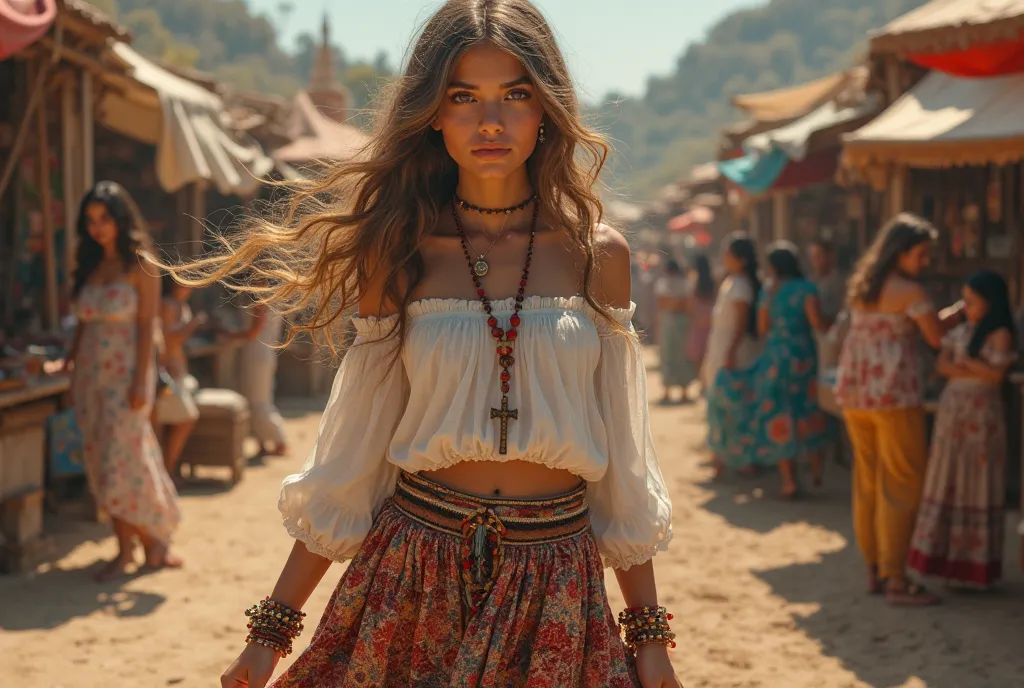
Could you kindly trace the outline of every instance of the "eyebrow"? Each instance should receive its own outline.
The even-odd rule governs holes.
[[[500,85],[500,89],[506,89],[522,85],[530,85],[532,81],[529,76],[523,76],[512,81]],[[451,81],[448,88],[462,88],[468,90],[480,90],[480,87],[466,82],[458,81]]]

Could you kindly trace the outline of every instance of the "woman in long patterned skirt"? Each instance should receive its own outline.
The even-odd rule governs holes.
[[[696,379],[697,371],[687,355],[686,340],[690,326],[689,307],[689,298],[691,294],[691,286],[682,268],[677,261],[671,259],[667,262],[665,274],[655,284],[655,291],[658,301],[658,311],[659,321],[658,334],[660,369],[664,393],[661,403],[667,404],[672,402],[672,388],[680,388],[680,403],[689,402],[687,388]]]
[[[1006,282],[996,273],[981,270],[968,280],[962,293],[968,322],[955,327],[945,338],[937,369],[949,380],[940,400],[922,500],[908,558],[908,567],[922,575],[942,578],[948,585],[984,589],[1001,579],[1004,524],[1006,437],[1001,384],[1014,359],[1015,329]]]
[[[552,29],[529,0],[450,0],[427,21],[366,153],[291,198],[296,208],[322,208],[285,228],[260,223],[228,238],[227,252],[190,266],[211,279],[253,271],[252,283],[232,278],[228,283],[309,319],[296,324],[337,339],[344,333],[338,316],[358,306],[356,341],[343,357],[312,453],[300,473],[286,478],[278,503],[295,544],[271,596],[251,608],[248,645],[222,677],[222,686],[264,687],[302,629],[302,607],[334,561],[351,560],[304,654],[274,683],[277,688],[382,688],[394,686],[484,686],[554,688],[679,688],[669,657],[670,615],[659,604],[652,559],[671,537],[671,505],[652,442],[643,355],[631,324],[629,245],[620,233],[599,223],[599,200],[593,190],[606,148],[579,118],[579,104]],[[624,638],[605,596],[603,567],[612,567],[628,608],[621,613]],[[316,206],[324,198],[345,199],[340,206]]]
[[[784,241],[770,247],[767,259],[770,282],[762,292],[762,300],[758,310],[759,334],[765,341],[764,349],[752,367],[742,370],[724,370],[720,373],[718,390],[709,402],[709,416],[713,418],[711,442],[731,467],[742,468],[754,466],[778,466],[782,481],[782,496],[789,499],[797,493],[795,464],[798,459],[810,459],[815,485],[821,481],[821,452],[827,429],[824,413],[817,404],[817,358],[814,332],[826,330],[814,285],[803,277],[796,248]]]
[[[119,548],[118,556],[98,572],[97,579],[105,581],[121,576],[134,561],[134,540],[139,537],[145,550],[145,564],[151,568],[181,566],[181,560],[169,553],[170,540],[179,520],[178,499],[149,418],[154,399],[156,381],[154,339],[161,288],[154,268],[139,264],[146,241],[134,205],[123,188],[112,182],[100,182],[84,198],[78,220],[78,252],[75,297],[79,324],[68,360],[74,371],[72,387],[76,417],[83,436],[84,462],[89,486],[98,506],[111,517]]]

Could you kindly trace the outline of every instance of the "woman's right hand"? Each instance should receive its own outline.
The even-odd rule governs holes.
[[[240,655],[221,677],[221,688],[264,688],[272,676],[280,657],[276,651],[260,644],[248,644]]]

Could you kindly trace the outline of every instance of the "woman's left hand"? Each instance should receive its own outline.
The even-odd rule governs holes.
[[[668,651],[665,646],[656,644],[649,644],[638,647],[636,657],[636,666],[638,677],[643,688],[682,688],[682,684],[677,678],[668,655]]]
[[[132,411],[137,411],[145,407],[147,387],[145,377],[135,377],[129,389],[129,404]]]

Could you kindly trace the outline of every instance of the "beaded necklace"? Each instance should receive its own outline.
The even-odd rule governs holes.
[[[458,213],[459,199],[456,197],[452,204],[452,214],[462,247],[470,269],[470,274],[488,319],[487,324],[496,343],[498,362],[502,369],[500,376],[502,397],[500,408],[490,408],[490,418],[500,420],[499,455],[507,455],[508,421],[518,419],[518,409],[509,409],[508,394],[510,390],[511,374],[510,370],[515,361],[513,356],[514,344],[517,338],[517,329],[521,322],[520,313],[528,280],[533,251],[539,212],[539,203],[534,206],[530,229],[530,235],[525,262],[518,290],[514,300],[515,304],[507,331],[499,325],[497,319],[493,314],[493,307],[484,290],[480,277],[474,269],[474,262],[469,251],[468,242]]]

